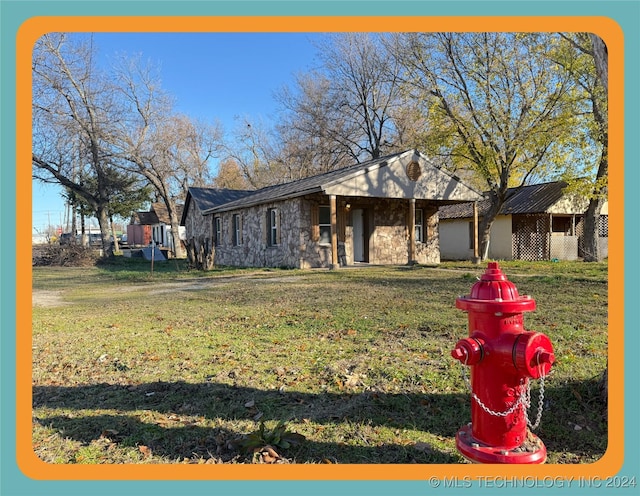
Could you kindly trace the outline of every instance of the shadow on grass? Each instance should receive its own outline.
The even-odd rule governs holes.
[[[317,463],[327,460],[337,463],[458,463],[462,461],[453,447],[453,439],[458,429],[469,421],[469,397],[465,394],[398,394],[368,392],[351,394],[266,391],[211,382],[202,384],[157,382],[135,386],[104,384],[76,387],[38,386],[33,391],[34,408],[53,408],[77,410],[78,414],[51,416],[35,420],[60,432],[62,436],[88,444],[105,437],[124,447],[146,446],[155,454],[172,460],[216,458],[224,462],[243,462],[249,460],[240,454],[236,442],[247,432],[235,431],[228,426],[240,421],[245,426],[260,414],[260,421],[287,421],[293,432],[297,431],[297,425],[312,424],[318,429],[339,429],[345,439],[331,442],[307,439],[299,446],[288,449],[282,455],[299,463]],[[607,449],[606,407],[598,394],[597,379],[547,387],[543,421],[537,432],[550,452],[558,453],[557,463],[583,463],[596,461]],[[371,442],[371,430],[385,426],[390,432],[410,429],[427,432],[452,445],[451,449],[442,449],[425,443]],[[83,415],[86,410],[116,410],[118,414]],[[193,417],[205,417],[213,426],[198,425]],[[537,395],[534,391],[532,413],[537,406]]]
[[[573,381],[547,388],[545,398],[543,415],[540,427],[536,432],[543,440],[549,452],[554,452],[558,454],[557,463],[579,463],[595,462],[604,455],[608,445],[608,410],[607,405],[603,398],[599,375],[589,380]],[[532,406],[531,411],[535,412],[538,402],[538,392],[533,392],[532,397]]]
[[[148,446],[155,455],[176,460],[215,456],[226,462],[238,461],[240,454],[234,442],[250,432],[233,431],[229,426],[238,421],[252,421],[259,412],[261,422],[286,420],[292,432],[298,430],[295,424],[312,424],[320,430],[339,429],[345,439],[338,442],[327,442],[307,439],[299,446],[288,449],[283,455],[300,463],[317,463],[327,460],[338,463],[460,463],[461,457],[425,443],[369,441],[377,438],[368,431],[384,425],[391,432],[412,429],[429,432],[441,438],[453,438],[458,428],[465,422],[467,397],[457,394],[428,394],[424,395],[376,393],[343,394],[329,393],[312,394],[296,392],[265,391],[216,383],[193,384],[182,382],[159,382],[133,386],[104,384],[76,387],[41,386],[33,388],[33,408],[53,408],[77,410],[78,415],[73,414],[35,418],[36,422],[59,431],[61,436],[88,444],[114,432],[111,439],[124,447]],[[224,427],[206,427],[187,420],[196,417],[226,422]],[[121,413],[100,414],[104,409]],[[99,414],[84,415],[89,409]]]

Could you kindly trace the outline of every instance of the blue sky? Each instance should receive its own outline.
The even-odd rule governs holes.
[[[296,73],[312,69],[317,62],[313,40],[322,35],[301,33],[94,33],[93,41],[101,61],[107,64],[116,54],[141,55],[143,62],[148,60],[160,69],[162,88],[175,97],[175,110],[198,119],[221,122],[226,132],[234,130],[236,118],[246,116],[268,120],[272,118],[277,106],[272,94],[285,84],[291,84]],[[33,233],[44,230],[49,224],[58,225],[64,223],[64,203],[57,188],[46,187],[34,180],[33,185]]]

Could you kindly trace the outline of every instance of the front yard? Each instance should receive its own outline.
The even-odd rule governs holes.
[[[486,267],[462,263],[443,263],[439,268],[377,267],[331,271],[257,270],[218,270],[206,273],[186,271],[172,261],[157,267],[152,277],[147,263],[133,260],[100,267],[78,268],[33,268],[33,450],[44,462],[57,463],[466,463],[455,448],[455,432],[470,420],[470,395],[461,376],[461,365],[449,356],[457,340],[468,335],[466,314],[454,307],[456,297],[467,293]],[[607,264],[510,262],[500,265],[521,294],[530,294],[537,302],[537,311],[525,314],[525,329],[547,333],[554,345],[557,362],[546,382],[545,408],[538,434],[548,448],[548,463],[590,463],[601,457],[607,448],[607,417],[598,382],[607,360]],[[537,383],[532,384],[533,410],[537,405]],[[261,448],[270,443],[273,453]]]

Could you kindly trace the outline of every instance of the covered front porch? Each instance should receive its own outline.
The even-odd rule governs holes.
[[[330,267],[337,268],[361,263],[378,264],[437,264],[440,260],[438,233],[437,203],[431,201],[410,199],[367,198],[350,196],[326,197],[326,205],[319,205],[318,225],[320,246],[324,248]]]
[[[318,217],[319,230],[324,234],[325,245],[330,247],[329,261],[332,268],[359,263],[384,264],[436,264],[440,262],[438,223],[438,208],[443,205],[481,200],[481,195],[463,183],[455,176],[438,167],[418,152],[404,154],[392,160],[384,161],[364,169],[358,173],[322,187],[325,204]]]

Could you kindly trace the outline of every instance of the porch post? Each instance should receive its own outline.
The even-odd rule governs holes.
[[[549,260],[551,259],[551,244],[553,241],[552,237],[553,237],[553,213],[549,214],[549,225],[547,237],[548,238],[547,249],[547,255],[546,259]],[[564,251],[564,246],[563,249]]]
[[[473,201],[473,233],[474,231],[473,238],[473,262],[477,264],[480,262],[479,253],[478,239],[479,235],[478,214],[478,208],[477,201]]]
[[[410,199],[409,218],[408,226],[409,228],[409,241],[408,264],[413,266],[416,262],[416,250],[415,227],[416,205],[415,198]]]
[[[336,195],[330,195],[330,210],[331,232],[331,263],[330,268],[335,269],[339,268],[338,250],[337,227],[337,200]]]

